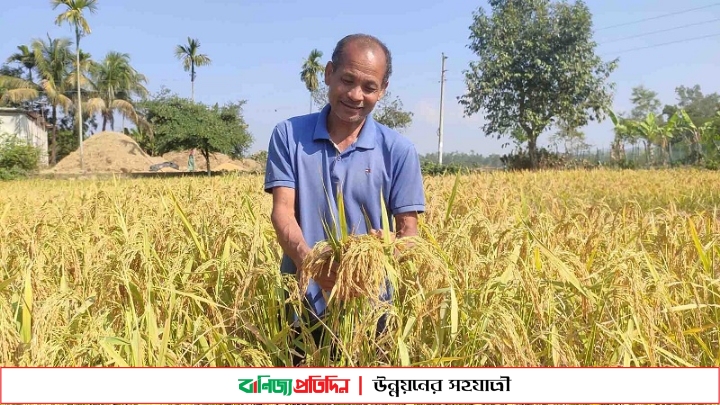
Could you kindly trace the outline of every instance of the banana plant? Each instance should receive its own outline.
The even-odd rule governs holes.
[[[714,120],[707,121],[707,122],[700,126],[695,125],[692,120],[684,109],[680,109],[675,114],[678,118],[678,128],[690,131],[692,135],[692,142],[698,157],[703,156],[702,146],[702,142],[712,130],[714,126]],[[716,112],[717,117],[720,117],[720,112]]]
[[[664,162],[666,165],[671,157],[669,146],[670,146],[669,140],[673,137],[677,127],[677,118],[675,114],[666,124],[662,125],[654,113],[649,113],[644,120],[637,122],[635,128],[642,137],[646,140],[648,144],[657,144],[663,152],[664,158]],[[652,147],[649,150],[649,160],[654,160]]]
[[[620,159],[624,158],[625,154],[624,148],[623,146],[625,141],[630,141],[634,143],[635,133],[635,122],[629,119],[618,117],[612,110],[608,110],[607,112],[614,126],[615,137],[612,143],[612,149],[613,157]]]

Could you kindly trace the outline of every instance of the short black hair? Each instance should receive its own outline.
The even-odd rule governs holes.
[[[355,41],[360,41],[362,45],[369,46],[377,46],[381,48],[384,53],[386,60],[386,69],[383,81],[383,85],[387,84],[392,73],[392,59],[391,52],[385,44],[377,38],[371,35],[358,33],[356,34],[347,35],[338,42],[332,54],[332,62],[334,66],[339,67],[343,63],[345,47],[349,44]]]

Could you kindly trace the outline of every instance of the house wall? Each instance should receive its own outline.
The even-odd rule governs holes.
[[[28,117],[25,113],[19,112],[14,112],[0,111],[0,137],[16,135],[19,139],[40,149],[40,155],[39,164],[42,166],[48,166],[48,132],[38,125]]]

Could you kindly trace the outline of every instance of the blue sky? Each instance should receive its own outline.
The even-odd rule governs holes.
[[[482,134],[482,116],[464,117],[456,98],[465,91],[462,73],[474,56],[467,48],[472,11],[480,7],[487,8],[486,1],[449,1],[442,3],[436,0],[394,1],[369,0],[350,3],[323,0],[299,2],[273,0],[255,1],[206,0],[201,2],[182,0],[98,0],[99,12],[87,16],[94,32],[81,40],[81,47],[98,59],[111,50],[130,53],[134,67],[149,78],[148,88],[153,92],[165,86],[183,96],[190,96],[190,79],[172,53],[176,44],[186,43],[188,36],[200,39],[201,51],[212,57],[213,65],[198,69],[195,91],[196,100],[209,103],[246,99],[245,114],[255,141],[250,151],[266,149],[273,126],[284,118],[309,112],[309,95],[298,75],[302,61],[314,47],[324,52],[323,63],[327,61],[337,40],[349,33],[364,32],[376,35],[388,44],[394,56],[394,71],[389,90],[401,98],[406,108],[415,113],[413,126],[404,132],[415,144],[420,153],[436,152],[439,109],[441,53],[447,54],[446,68],[444,152],[470,149],[483,154],[504,153],[500,141]],[[720,21],[630,39],[626,37],[720,18],[720,4],[709,0],[687,0],[683,2],[664,0],[587,0],[594,17],[599,54],[607,60],[620,56],[620,65],[611,78],[617,85],[614,108],[618,111],[628,111],[631,88],[642,84],[658,92],[663,103],[675,103],[674,88],[679,85],[700,85],[705,93],[720,91],[720,51],[720,36],[629,52],[621,51],[720,33]],[[0,43],[0,56],[3,60],[14,51],[17,45],[29,43],[33,38],[65,36],[74,38],[70,26],[57,27],[53,21],[60,10],[52,10],[49,0],[29,0],[25,2],[6,2],[0,15],[3,39]],[[611,124],[606,121],[583,128],[589,143],[605,148],[612,139]],[[711,5],[706,9],[676,14],[671,17],[609,28],[616,25]]]

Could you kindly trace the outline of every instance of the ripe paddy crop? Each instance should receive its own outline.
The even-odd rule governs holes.
[[[720,366],[720,173],[703,171],[597,171],[586,172],[488,173],[461,176],[425,178],[428,212],[421,217],[421,238],[407,250],[387,239],[345,246],[358,263],[379,263],[396,278],[393,303],[382,305],[365,298],[331,302],[332,315],[325,321],[341,353],[332,365],[567,366]],[[291,364],[287,305],[300,309],[298,281],[278,274],[281,252],[269,219],[272,197],[262,193],[262,176],[229,176],[224,177],[89,181],[35,180],[0,184],[0,363],[6,365],[69,366],[250,366]],[[330,364],[329,349],[305,341],[309,366]],[[388,330],[377,338],[371,333],[380,315],[387,314]]]

